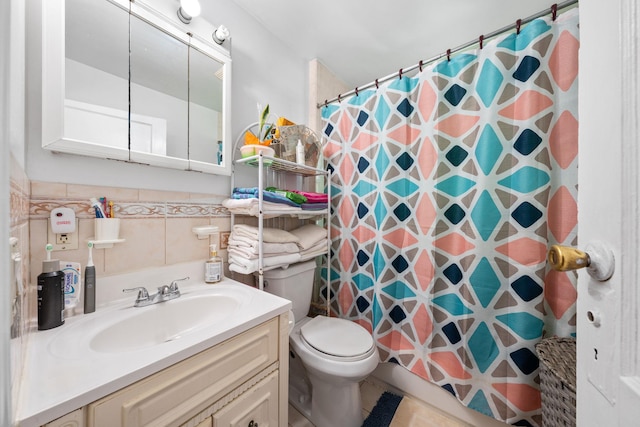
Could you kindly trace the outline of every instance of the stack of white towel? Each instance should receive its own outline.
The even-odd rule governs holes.
[[[315,225],[309,224],[293,230],[288,231],[272,228],[263,228],[262,238],[263,242],[263,269],[269,269],[280,267],[285,268],[294,263],[310,259],[326,253],[328,241],[326,229]],[[258,227],[242,224],[234,225],[228,244],[228,255],[229,269],[238,273],[249,274],[258,270],[259,245]]]

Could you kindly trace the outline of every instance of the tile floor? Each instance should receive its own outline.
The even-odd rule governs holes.
[[[390,427],[473,427],[472,425],[446,415],[435,408],[430,406],[410,397],[405,397],[400,404],[397,410]],[[385,390],[378,385],[366,380],[361,383],[361,390],[363,409],[363,417],[366,418],[375,405],[378,399]],[[289,427],[313,427],[313,424],[308,420],[293,407],[289,404]]]

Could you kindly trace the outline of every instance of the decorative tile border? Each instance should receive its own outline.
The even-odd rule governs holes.
[[[176,202],[119,202],[114,205],[115,216],[121,218],[135,219],[148,218],[163,218],[167,217],[178,218],[221,217],[230,217],[229,211],[221,205],[212,203]],[[74,210],[77,218],[88,219],[96,217],[94,211],[87,200],[53,199],[40,199],[34,198],[29,205],[27,201],[28,211],[28,217],[32,219],[47,219],[54,208],[61,207],[68,207]]]
[[[61,207],[67,207],[73,209],[77,218],[93,218],[95,215],[87,202],[83,201],[78,201],[59,199],[54,200],[50,199],[44,200],[40,200],[33,198],[35,199],[31,199],[29,210],[29,215],[30,219],[48,219],[51,211],[56,208]]]
[[[220,194],[209,194],[128,188],[111,187],[36,181],[32,181],[28,186],[26,194],[32,196],[26,203],[28,219],[47,219],[52,209],[63,206],[72,208],[79,219],[90,219],[95,217],[95,213],[88,200],[96,195],[106,195],[114,204],[115,217],[132,219],[157,218],[209,218],[213,217],[226,218],[230,217],[229,211],[220,204],[227,196]]]
[[[196,203],[190,202],[192,203],[167,203],[167,216],[178,217],[198,217],[207,216],[205,217],[214,216],[221,217],[230,216],[229,211],[224,207],[218,204],[208,204]]]
[[[29,217],[29,195],[28,191],[21,187],[17,181],[11,178],[10,183],[10,226],[15,227],[28,221]]]
[[[125,202],[115,205],[114,203],[115,217],[122,218],[163,218],[166,216],[167,208],[167,203],[145,203],[135,202],[129,203]]]

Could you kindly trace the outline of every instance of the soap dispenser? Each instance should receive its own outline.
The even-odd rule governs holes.
[[[210,244],[210,259],[206,261],[205,266],[205,283],[216,283],[221,281],[223,277],[224,270],[223,269],[223,261],[221,257],[217,255],[216,244]]]
[[[38,323],[38,330],[45,330],[57,327],[64,323],[64,292],[65,288],[64,283],[64,274],[60,269],[60,261],[56,259],[51,260],[51,252],[54,246],[48,243],[45,248],[47,253],[47,258],[43,263],[43,270],[37,279]]]

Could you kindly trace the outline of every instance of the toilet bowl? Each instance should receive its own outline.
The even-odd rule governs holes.
[[[368,376],[376,367],[379,361],[378,351],[370,334],[363,327],[353,322],[343,319],[320,316],[313,318],[306,318],[296,324],[290,336],[290,348],[300,360],[306,371],[311,387],[310,403],[306,398],[307,405],[300,405],[303,413],[309,418],[316,427],[360,427],[363,421],[359,382]],[[294,405],[301,403],[298,398]]]
[[[376,367],[379,361],[379,356],[373,338],[365,328],[349,320],[320,316],[312,318],[306,316],[311,300],[315,262],[292,265],[288,269],[279,271],[275,270],[265,272],[265,290],[291,300],[293,304],[294,325],[290,333],[290,364],[289,397],[290,403],[311,421],[317,427],[360,427],[363,421],[359,382],[368,376]]]

